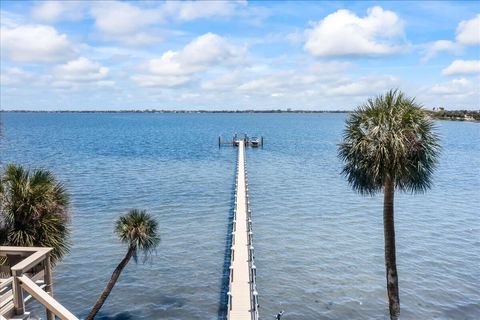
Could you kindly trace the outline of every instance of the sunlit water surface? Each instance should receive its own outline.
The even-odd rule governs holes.
[[[382,196],[364,197],[354,193],[340,174],[341,165],[336,156],[336,144],[340,142],[345,114],[80,114],[2,113],[1,165],[12,162],[52,170],[64,182],[72,197],[72,251],[55,269],[55,295],[60,302],[80,317],[85,317],[126,250],[112,231],[116,217],[132,208],[145,208],[159,220],[162,241],[156,253],[149,262],[128,265],[102,310],[103,319],[218,319],[222,288],[222,276],[228,219],[232,204],[236,150],[229,147],[218,148],[217,137],[246,132],[266,137],[264,148],[247,152],[261,319],[272,319],[278,311],[285,309],[284,320],[353,319],[387,319],[387,311],[383,254]],[[478,319],[480,312],[480,207],[480,123],[438,122],[443,149],[433,188],[423,195],[397,194],[396,201],[397,252],[402,319]],[[38,308],[34,315],[43,316]]]

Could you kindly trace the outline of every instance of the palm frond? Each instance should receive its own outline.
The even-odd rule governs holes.
[[[69,233],[69,196],[63,185],[57,181],[51,172],[44,170],[37,170],[31,171],[17,165],[9,165],[6,169],[1,181],[2,186],[1,201],[1,211],[4,234],[1,240],[3,244],[19,246],[42,246],[55,248],[51,254],[53,264],[61,259],[70,250]]]
[[[345,163],[342,172],[355,191],[366,194],[373,194],[381,190],[387,178],[392,178],[397,188],[401,190],[415,192],[423,192],[431,186],[432,173],[437,163],[440,150],[438,142],[439,138],[433,122],[428,117],[414,98],[410,98],[398,90],[391,90],[384,95],[380,95],[357,108],[346,120],[346,127],[343,134],[343,142],[338,145],[338,156]]]
[[[138,252],[139,250],[143,255],[145,260],[149,257],[151,253],[155,251],[160,241],[160,237],[158,233],[158,224],[156,220],[144,210],[132,209],[127,214],[120,216],[116,223],[115,232],[118,235],[122,242],[126,243],[135,251],[134,258],[137,262]]]

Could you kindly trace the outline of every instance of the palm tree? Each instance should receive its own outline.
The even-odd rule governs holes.
[[[394,218],[394,189],[413,193],[424,192],[432,185],[432,174],[435,167],[440,150],[437,134],[433,123],[413,98],[406,97],[401,91],[391,90],[385,94],[369,100],[350,115],[347,120],[343,140],[338,149],[339,156],[344,162],[343,173],[354,190],[362,194],[374,194],[383,191],[384,195],[383,213],[387,291],[389,303],[390,319],[397,319],[400,313],[400,307],[396,261]]]
[[[158,234],[158,222],[144,210],[133,209],[126,214],[122,216],[117,220],[115,228],[115,233],[119,236],[120,240],[128,245],[128,249],[125,256],[115,269],[107,285],[86,318],[86,320],[92,320],[101,308],[111,292],[121,273],[132,257],[137,263],[137,255],[140,250],[143,254],[145,259],[154,251],[160,242],[160,238]]]
[[[57,181],[51,172],[44,170],[29,171],[20,166],[11,164],[7,167],[0,182],[0,241],[3,245],[52,247],[51,258],[53,263],[59,261],[69,250],[69,215],[68,211],[69,203],[69,195],[61,183]]]

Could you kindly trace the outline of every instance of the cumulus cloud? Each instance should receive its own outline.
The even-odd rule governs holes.
[[[476,91],[474,83],[472,81],[465,78],[457,78],[447,82],[439,84],[435,84],[430,91],[435,94],[448,95],[468,95],[473,93]]]
[[[332,100],[348,97],[354,100],[360,97],[364,98],[400,85],[400,80],[392,76],[371,75],[359,78],[351,77],[346,73],[351,66],[349,62],[331,61],[329,62],[320,62],[293,69],[277,70],[271,66],[267,68],[255,68],[237,69],[231,72],[227,72],[215,78],[206,80],[201,85],[202,89],[219,93],[228,92],[232,96],[254,97],[257,99],[280,98],[287,104],[310,105],[327,97]]]
[[[450,52],[457,53],[461,50],[461,46],[456,43],[452,41],[446,40],[438,40],[428,45],[423,54],[422,61],[425,62],[431,59],[437,55],[437,53],[442,52]]]
[[[268,69],[263,68],[257,72],[246,72],[249,68],[241,68],[204,81],[201,87],[205,90],[200,99],[208,99],[213,101],[217,99],[238,105],[251,106],[255,108],[268,108],[289,107],[301,109],[336,108],[342,109],[351,108],[365,101],[366,98],[377,94],[393,87],[400,87],[402,84],[398,78],[392,76],[372,75],[358,78],[346,75],[347,66],[341,66],[343,70],[332,70],[332,74],[328,71],[335,64],[340,66],[340,62],[335,62],[331,66],[326,63],[310,65],[286,70],[277,70],[272,67]]]
[[[108,76],[109,70],[107,67],[104,67],[97,63],[93,62],[86,58],[81,57],[79,58],[68,62],[62,65],[55,67],[53,74],[56,81],[65,82],[78,82],[82,83],[103,81]]]
[[[397,53],[405,48],[402,43],[403,33],[403,23],[396,13],[377,6],[369,9],[366,16],[362,18],[350,11],[345,9],[339,10],[327,16],[322,20],[314,24],[311,29],[306,30],[307,39],[304,48],[315,56],[339,56],[362,55],[385,55]]]
[[[480,60],[455,60],[447,67],[442,70],[442,74],[445,75],[450,75],[469,74],[480,73]]]
[[[210,91],[222,92],[226,90],[243,94],[275,98],[280,97],[289,97],[309,94],[316,91],[321,92],[325,92],[319,86],[327,84],[331,85],[344,78],[344,72],[352,66],[349,62],[329,61],[327,62],[318,62],[304,66],[300,66],[295,69],[277,70],[273,65],[256,65],[237,68],[234,70],[228,70],[218,76],[204,80],[201,84],[201,88]]]
[[[142,86],[177,86],[189,82],[195,74],[206,71],[207,69],[222,65],[241,62],[246,53],[246,48],[233,45],[223,38],[213,33],[207,33],[195,39],[189,43],[182,49],[178,51],[168,51],[158,58],[147,60],[143,67],[147,73],[132,77],[132,79]]]
[[[429,44],[427,46],[423,53],[422,61],[425,62],[429,60],[435,56],[440,52],[451,52],[457,54],[462,51],[465,46],[476,45],[480,45],[480,15],[478,15],[474,18],[469,20],[465,20],[460,22],[457,27],[456,34],[456,41],[444,40],[439,40]]]
[[[466,45],[480,45],[480,13],[474,18],[469,20],[465,20],[460,22],[457,28],[457,33],[456,40],[460,43]]]
[[[113,40],[123,42],[129,44],[142,44],[149,43],[161,40],[161,37],[148,33],[143,30],[146,27],[157,23],[164,22],[163,14],[160,8],[142,8],[129,3],[114,1],[106,2],[95,2],[91,9],[91,14],[95,20],[95,25],[98,30],[102,32],[103,37],[108,40]]]
[[[74,56],[75,52],[66,34],[59,34],[56,29],[50,26],[40,25],[22,25],[11,28],[3,27],[0,29],[1,34],[0,41],[2,50],[11,60],[21,62],[45,62],[64,61]]]
[[[145,5],[137,3],[131,3],[116,1],[109,1],[107,2],[94,2],[90,4],[90,15],[95,19],[95,26],[100,33],[102,39],[105,40],[121,42],[130,45],[142,45],[155,43],[163,40],[163,33],[166,32],[160,28],[172,21],[190,21],[204,18],[223,17],[233,16],[237,13],[239,8],[244,6],[244,2],[236,1],[168,1],[158,5]],[[55,7],[63,7],[63,5],[58,4],[50,6]]]
[[[86,2],[78,1],[71,0],[69,1],[47,1],[39,2],[33,7],[31,11],[31,15],[34,19],[39,21],[51,23],[56,22],[62,20],[67,20],[76,21],[82,19],[84,15],[86,6]]]

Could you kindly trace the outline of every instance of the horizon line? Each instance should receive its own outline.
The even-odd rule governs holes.
[[[307,110],[297,109],[293,110],[285,109],[253,109],[217,110],[195,109],[132,109],[110,110],[70,110],[66,109],[52,110],[39,110],[17,109],[0,109],[0,112],[14,112],[37,113],[347,113],[352,111],[346,110]]]
[[[344,110],[340,109],[334,110],[321,110],[289,109],[246,109],[224,110],[191,109],[132,109],[110,110],[71,110],[67,109],[49,110],[39,110],[17,109],[4,109],[0,108],[0,112],[23,113],[349,113],[355,110]],[[443,111],[452,112],[459,111],[476,112],[480,112],[480,109],[457,109],[449,110],[442,107]],[[441,111],[440,108],[431,109],[423,108],[427,111]]]

